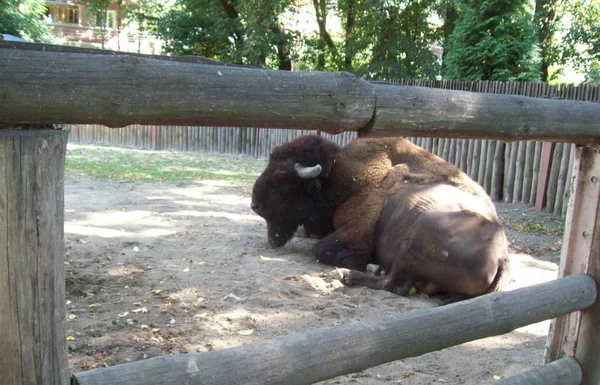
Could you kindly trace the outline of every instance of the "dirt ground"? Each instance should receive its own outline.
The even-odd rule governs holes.
[[[66,222],[65,226],[69,362],[74,372],[164,355],[224,349],[302,331],[435,306],[435,302],[418,296],[404,297],[360,287],[344,287],[326,274],[333,268],[316,262],[309,251],[315,240],[295,239],[283,249],[273,250],[267,244],[265,222],[249,209],[251,185],[232,185],[228,182],[204,182],[185,184],[138,184],[99,182],[88,178],[68,177],[65,188]],[[549,322],[542,322],[515,331],[509,334],[477,341],[418,357],[387,364],[358,373],[329,380],[322,384],[485,384],[541,364]],[[499,211],[506,221],[513,254],[510,289],[555,279],[560,251],[560,237],[514,232],[510,223],[540,216],[525,206],[498,204]]]

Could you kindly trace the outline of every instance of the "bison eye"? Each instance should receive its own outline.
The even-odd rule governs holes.
[[[253,211],[257,211],[260,207],[261,206],[253,202],[251,204],[251,208]]]

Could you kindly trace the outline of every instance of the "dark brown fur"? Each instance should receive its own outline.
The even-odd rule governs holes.
[[[271,155],[269,165],[256,182],[253,193],[253,209],[267,220],[270,241],[273,246],[282,246],[290,239],[298,226],[303,225],[308,232],[323,238],[314,245],[313,253],[320,262],[347,269],[338,270],[339,278],[349,285],[360,284],[405,295],[413,284],[428,294],[453,293],[475,296],[501,289],[508,272],[508,255],[505,235],[499,223],[493,203],[482,188],[454,166],[404,139],[360,139],[352,142],[342,149],[318,136],[299,137],[275,149]],[[299,179],[293,167],[296,162],[306,166],[322,165],[323,171],[318,177],[308,180]],[[363,273],[367,263],[377,263],[388,273],[384,278]]]

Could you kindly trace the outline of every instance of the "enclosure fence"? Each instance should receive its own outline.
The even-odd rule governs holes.
[[[408,138],[414,143],[454,164],[483,186],[488,194],[496,201],[537,205],[557,216],[565,216],[573,178],[571,171],[573,165],[575,143],[547,143],[544,151],[544,143],[539,141],[523,141],[508,143],[492,140],[420,138]],[[70,125],[70,142],[104,144],[148,149],[220,153],[266,158],[275,147],[299,136],[318,133],[317,131],[281,129],[255,128],[162,126],[133,125],[122,128],[110,128],[100,125]],[[534,83],[483,81],[445,81],[403,80],[391,82],[405,85],[479,92],[599,102],[600,98],[600,85],[551,85],[547,83]],[[319,133],[340,145],[344,145],[358,136],[354,131],[335,135]],[[545,166],[543,159],[547,159],[547,168],[542,170],[545,176],[544,180],[538,180],[540,168]],[[543,194],[538,195],[538,183],[543,183]]]
[[[147,385],[177,384],[216,385],[244,383],[250,385],[307,385],[403,358],[413,357],[484,337],[501,334],[550,318],[545,365],[495,383],[500,384],[565,385],[597,385],[600,381],[600,301],[596,301],[600,274],[600,104],[509,95],[497,95],[370,83],[347,73],[303,73],[211,65],[174,58],[151,58],[139,55],[14,42],[0,42],[0,88],[3,92],[0,120],[0,241],[5,247],[0,247],[0,370],[4,382],[12,384]],[[492,158],[490,192],[514,199],[516,181],[528,174],[509,166],[521,157],[527,165],[528,144],[502,147],[496,140],[530,139],[584,144],[575,147],[572,171],[573,190],[566,219],[559,278],[547,283],[505,292],[493,293],[443,307],[414,311],[323,328],[232,348],[152,358],[71,374],[67,362],[64,262],[64,164],[68,133],[51,124],[104,124],[115,127],[133,124],[158,124],[316,129],[333,133],[357,131],[366,136],[412,136],[495,139],[482,155],[483,142],[475,141],[453,141],[419,140],[461,164],[485,182],[491,173],[477,162]],[[543,180],[551,171],[552,146],[544,142],[538,167]],[[554,97],[548,88],[514,84],[513,92],[531,87],[539,91],[536,97]],[[598,101],[597,89],[584,87],[571,98],[584,94],[587,100]],[[150,133],[153,146],[158,142],[158,131]],[[530,168],[533,184],[535,161]],[[409,84],[428,86],[427,82]]]

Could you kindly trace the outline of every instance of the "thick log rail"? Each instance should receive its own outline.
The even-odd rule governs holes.
[[[547,99],[370,83],[346,72],[334,73],[311,72],[301,73],[199,63],[199,58],[164,60],[142,55],[112,55],[81,50],[58,49],[41,45],[31,46],[26,43],[2,42],[0,46],[0,123],[23,124],[32,123],[103,124],[113,128],[133,124],[192,125],[313,129],[335,134],[347,131],[358,131],[360,136],[410,136],[497,139],[505,141],[526,140],[546,140],[600,145],[600,105],[596,103]]]
[[[97,385],[109,383],[113,385],[156,385],[169,384],[208,385],[238,384],[255,385],[306,385],[400,359],[417,356],[477,339],[508,333],[517,328],[588,307],[595,301],[597,293],[594,280],[586,275],[580,274],[541,284],[506,292],[495,293],[447,306],[372,319],[368,321],[321,329],[234,348],[202,353],[160,357],[74,374],[75,385]]]
[[[567,357],[553,362],[538,368],[534,368],[519,374],[494,382],[494,385],[570,385],[580,385],[583,375],[581,367],[575,358]]]
[[[162,60],[137,56],[38,51],[10,48],[15,44],[0,49],[0,122],[15,124],[34,123],[53,123],[80,124],[93,122],[112,127],[120,127],[135,123],[161,125],[198,125],[254,127],[312,129],[334,132],[355,131],[365,126],[372,118],[375,105],[375,95],[370,83],[347,73],[302,73]]]

